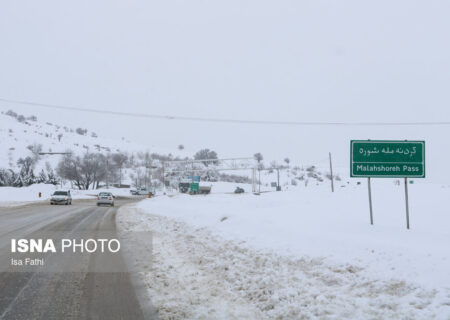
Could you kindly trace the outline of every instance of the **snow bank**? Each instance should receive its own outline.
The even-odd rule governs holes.
[[[404,195],[403,186],[395,186],[391,181],[377,180],[373,183],[374,227],[369,224],[368,198],[366,185],[350,185],[331,194],[329,186],[300,187],[284,192],[264,193],[258,196],[248,193],[242,195],[228,194],[213,194],[206,196],[177,195],[172,197],[160,197],[145,200],[137,205],[148,212],[173,218],[181,219],[195,226],[201,226],[210,228],[226,239],[243,240],[249,245],[259,248],[268,248],[284,254],[322,256],[337,261],[353,261],[372,269],[381,276],[394,276],[409,277],[426,284],[440,284],[444,282],[450,286],[450,255],[447,246],[450,242],[450,217],[447,212],[446,200],[450,194],[450,187],[428,184],[415,184],[409,185],[410,192],[411,230],[406,230]]]
[[[47,201],[50,197],[53,192],[58,189],[56,186],[49,184],[36,184],[26,187],[19,188],[11,187],[0,187],[0,205],[2,206],[19,205],[27,202],[38,201]],[[40,199],[39,197],[39,192],[43,193]]]
[[[447,318],[450,314],[450,257],[448,246],[450,242],[450,221],[446,201],[450,193],[450,187],[418,182],[409,185],[410,199],[411,229],[406,231],[404,193],[403,185],[394,185],[393,180],[373,180],[374,227],[369,222],[368,199],[366,181],[357,186],[355,181],[331,193],[328,185],[300,187],[284,192],[264,193],[258,196],[247,193],[242,195],[226,194],[213,194],[206,196],[180,195],[147,199],[137,205],[143,219],[153,219],[151,214],[182,221],[195,228],[205,228],[225,241],[230,240],[242,247],[271,253],[293,259],[317,259],[330,266],[350,265],[358,269],[365,278],[375,281],[403,283],[407,286],[423,288],[437,293],[429,300],[444,308]]]

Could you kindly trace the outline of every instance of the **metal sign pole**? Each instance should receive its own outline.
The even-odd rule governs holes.
[[[278,188],[280,187],[280,171],[279,173],[280,169],[279,168],[275,169],[277,170],[277,188],[278,186],[277,190],[278,192]]]
[[[409,209],[408,192],[408,183],[407,178],[406,176],[404,180],[405,186],[405,193],[406,211],[406,215],[407,229],[410,229],[409,214]]]
[[[261,185],[261,180],[260,179],[261,175],[261,171],[259,167],[258,171],[259,173],[259,179],[258,177],[259,181],[258,188],[258,193],[261,193],[261,187],[260,189]]]
[[[165,175],[165,163],[163,160],[162,165],[162,173],[163,189],[163,193],[165,196],[166,192],[166,188]]]
[[[368,177],[368,191],[369,199],[370,215],[370,220],[372,226],[373,224],[373,213],[372,204],[371,187],[371,179],[372,178]]]
[[[330,167],[330,171],[331,189],[333,193],[334,191],[334,185],[333,178],[334,180],[333,174],[332,163],[331,152],[329,152],[329,157]]]

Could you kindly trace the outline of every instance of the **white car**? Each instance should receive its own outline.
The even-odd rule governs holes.
[[[100,192],[97,197],[97,206],[99,206],[103,204],[105,205],[114,206],[114,201],[115,197],[112,193],[108,192]]]
[[[142,187],[137,189],[136,195],[145,195],[147,196],[150,192],[153,195],[155,195],[155,190],[151,188]]]
[[[72,198],[70,192],[70,190],[66,191],[55,191],[51,197],[50,198],[50,205],[59,204],[71,205],[72,203]]]

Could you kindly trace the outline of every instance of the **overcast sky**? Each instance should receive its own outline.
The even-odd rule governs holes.
[[[301,1],[213,1],[85,0],[69,1],[0,1],[0,97],[4,98],[97,109],[186,116],[264,120],[315,121],[427,121],[450,120],[450,40],[450,1],[323,1],[317,0]],[[248,156],[260,151],[269,159],[289,156],[297,162],[313,162],[326,158],[329,150],[335,154],[337,165],[348,166],[349,139],[427,139],[427,173],[433,177],[448,164],[438,156],[448,149],[449,127],[340,128],[320,127],[314,128],[204,123],[155,120],[56,111],[0,103],[1,108],[10,107],[74,126],[82,125],[101,134],[117,137],[126,136],[152,147],[174,148],[181,143],[193,152],[202,147],[214,148],[222,156]]]

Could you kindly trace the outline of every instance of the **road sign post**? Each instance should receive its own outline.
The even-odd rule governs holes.
[[[332,192],[334,192],[334,183],[333,179],[334,179],[333,175],[332,162],[331,152],[329,152],[329,158],[330,168],[330,172],[331,188]]]
[[[405,187],[405,197],[406,209],[406,213],[407,229],[411,228],[410,227],[409,218],[409,208],[408,191],[408,183],[407,179],[409,179],[405,177],[404,179]]]
[[[373,224],[373,213],[372,202],[371,185],[371,179],[372,178],[368,177],[368,191],[369,199],[370,215],[370,222],[372,226]]]
[[[425,141],[377,140],[351,140],[350,177],[359,178],[368,178],[368,187],[371,225],[373,222],[372,199],[371,194],[371,178],[404,178],[405,186],[406,217],[408,230],[410,227],[409,215],[408,182],[408,178],[425,178]]]

